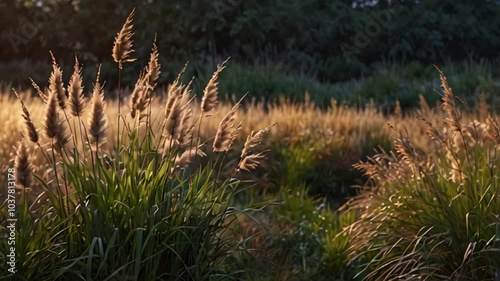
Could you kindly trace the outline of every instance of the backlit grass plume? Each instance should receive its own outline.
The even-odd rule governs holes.
[[[14,89],[14,92],[21,104],[22,112],[22,117],[23,117],[26,130],[27,131],[29,140],[33,142],[34,143],[38,143],[39,139],[39,135],[31,119],[30,114],[24,103],[17,92]]]
[[[107,124],[107,118],[105,112],[104,92],[103,87],[99,81],[100,71],[99,69],[97,76],[95,84],[94,84],[92,100],[91,101],[91,108],[89,122],[89,130],[90,140],[92,143],[100,145],[104,142],[106,138]]]
[[[66,95],[66,91],[63,85],[62,74],[63,74],[61,69],[57,63],[55,58],[51,51],[50,54],[52,58],[52,65],[53,69],[51,75],[49,79],[49,90],[52,92],[56,93],[57,100],[60,108],[65,110],[66,106],[66,102],[67,98]]]
[[[33,186],[33,170],[29,158],[28,152],[23,140],[21,141],[18,147],[15,160],[16,180],[17,187],[21,187],[25,188]]]
[[[134,8],[127,18],[120,31],[115,38],[112,54],[114,61],[118,63],[121,70],[123,67],[123,63],[136,61],[132,58],[129,56],[134,52],[133,48],[133,44],[132,37],[134,35],[133,31],[133,25],[132,23],[134,15],[135,10]]]
[[[83,113],[85,107],[84,94],[83,96],[82,76],[81,69],[77,58],[75,55],[75,60],[74,71],[70,79],[68,86],[69,100],[69,104],[70,114],[74,116],[81,117]]]
[[[50,139],[58,138],[64,134],[64,128],[59,117],[59,113],[57,93],[58,92],[50,90],[46,107],[43,120],[45,136]]]
[[[235,115],[239,108],[243,99],[246,95],[236,103],[233,107],[224,117],[220,122],[218,128],[215,138],[213,142],[213,152],[227,152],[231,147],[241,128],[241,122],[235,126]]]
[[[225,62],[220,65],[218,65],[217,69],[214,73],[212,77],[209,81],[204,91],[204,94],[202,98],[201,107],[202,113],[206,113],[209,112],[215,108],[218,102],[218,79],[219,75],[225,67]]]

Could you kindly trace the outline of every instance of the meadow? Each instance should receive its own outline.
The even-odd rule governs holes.
[[[184,70],[164,89],[158,89],[157,81],[162,69],[158,61],[160,52],[154,43],[147,66],[137,75],[137,83],[132,90],[121,89],[120,80],[108,81],[96,70],[91,89],[84,88],[81,67],[77,60],[67,84],[55,56],[47,87],[23,91],[4,89],[1,96],[0,167],[3,174],[15,174],[15,186],[1,182],[0,269],[4,280],[273,280],[498,280],[500,273],[500,209],[498,189],[500,170],[498,157],[500,138],[499,116],[481,95],[473,106],[465,105],[439,68],[434,71],[442,87],[438,89],[439,105],[428,104],[422,94],[416,109],[404,110],[396,99],[390,115],[373,102],[355,108],[332,98],[327,105],[316,106],[309,93],[304,93],[303,102],[281,98],[271,103],[241,95],[229,102],[219,98],[219,76],[226,71],[226,62],[219,64],[202,91],[195,91]],[[129,17],[115,39],[113,54],[118,78],[132,58],[132,21]],[[103,83],[116,85],[120,99],[107,98]],[[8,223],[12,210],[16,219],[14,232]],[[15,255],[15,265],[9,264],[12,251]],[[15,245],[8,244],[8,237],[14,237]]]

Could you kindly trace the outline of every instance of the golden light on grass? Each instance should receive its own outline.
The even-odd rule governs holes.
[[[132,58],[129,56],[134,52],[133,47],[133,43],[132,36],[135,34],[132,32],[133,26],[132,22],[134,15],[135,9],[133,9],[127,18],[120,31],[115,38],[112,54],[114,61],[118,63],[121,70],[123,67],[123,63],[136,61]]]
[[[80,66],[77,58],[75,55],[75,60],[74,71],[70,79],[68,86],[69,100],[69,104],[70,114],[74,116],[81,117],[83,113],[85,106],[83,91],[83,86],[82,75]]]
[[[15,159],[16,181],[17,186],[26,188],[33,186],[33,171],[32,166],[30,162],[28,152],[23,140],[22,140],[17,149],[16,157]]]
[[[66,90],[65,90],[63,85],[62,74],[63,74],[61,69],[57,63],[55,58],[52,52],[50,52],[50,53],[52,60],[52,65],[53,69],[51,75],[49,79],[49,91],[56,93],[57,100],[60,108],[65,110],[66,106],[66,101],[67,99],[66,94]]]
[[[99,81],[100,69],[99,69],[93,91],[92,101],[89,122],[89,129],[90,141],[95,144],[101,145],[105,141],[106,137],[106,133],[108,125],[107,122],[107,118],[105,112],[104,91],[102,86]]]
[[[241,105],[242,100],[244,99],[246,95],[240,99],[224,117],[220,122],[218,128],[213,144],[213,152],[227,152],[231,147],[240,130],[241,130],[241,126],[242,122],[235,126],[235,122],[236,118],[235,117],[236,113]]]

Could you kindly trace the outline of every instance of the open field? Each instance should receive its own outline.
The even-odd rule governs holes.
[[[445,73],[437,67],[433,70],[439,85],[435,92],[418,94],[419,103],[403,107],[397,96],[389,102],[386,90],[397,84],[389,75],[353,86],[367,98],[353,106],[352,100],[336,100],[325,90],[318,105],[312,89],[301,97],[279,96],[275,99],[259,99],[240,92],[227,101],[221,97],[220,76],[235,70],[225,62],[215,66],[205,84],[189,77],[185,68],[161,88],[159,84],[162,68],[156,37],[144,68],[136,73],[134,87],[122,86],[122,77],[133,75],[128,66],[133,60],[133,9],[115,38],[112,50],[115,74],[110,79],[99,65],[90,77],[85,74],[76,54],[71,74],[64,73],[53,53],[47,87],[39,87],[34,81],[32,90],[3,89],[0,95],[0,171],[5,175],[0,183],[0,280],[13,280],[321,280],[500,280],[500,118],[495,102],[498,97],[496,79],[483,79],[497,64],[484,64],[480,87],[476,88],[464,77],[475,77],[472,67],[467,75],[448,80]],[[467,89],[480,89],[465,98],[452,90],[454,81],[467,80]],[[414,79],[413,89],[428,89],[431,83],[419,88]]]
[[[497,149],[498,139],[497,115],[491,115],[484,100],[473,110],[460,110],[446,85],[443,93],[444,109],[429,107],[422,97],[418,111],[406,112],[396,109],[393,115],[383,116],[374,105],[361,109],[348,108],[332,100],[328,109],[320,109],[310,102],[295,103],[284,100],[272,105],[249,101],[234,113],[234,120],[243,120],[241,130],[222,160],[212,145],[221,120],[227,112],[232,112],[231,104],[220,102],[209,116],[204,116],[201,127],[193,117],[194,126],[190,136],[197,136],[202,146],[204,168],[198,172],[190,170],[191,175],[177,174],[188,178],[199,176],[218,165],[217,177],[234,176],[229,167],[236,166],[247,135],[273,124],[262,140],[262,147],[267,149],[257,168],[251,172],[241,171],[236,178],[254,183],[250,187],[226,198],[226,207],[237,206],[243,211],[219,218],[219,228],[212,229],[212,235],[226,234],[225,254],[217,262],[217,269],[196,268],[206,274],[236,274],[235,278],[261,280],[333,280],[349,280],[358,273],[369,279],[415,276],[428,277],[449,274],[486,278],[498,273],[498,199]],[[0,119],[4,125],[0,136],[2,172],[7,173],[11,167],[19,167],[20,152],[17,148],[23,135],[30,167],[37,176],[24,197],[25,189],[19,190],[18,197],[31,206],[23,221],[26,226],[25,238],[40,235],[37,245],[19,236],[18,242],[25,254],[20,256],[19,268],[27,270],[26,266],[48,266],[61,277],[88,274],[97,278],[111,274],[129,277],[133,270],[119,267],[138,258],[125,255],[111,261],[96,253],[92,259],[86,255],[97,246],[93,241],[104,241],[102,255],[115,232],[104,233],[102,237],[94,231],[104,231],[80,224],[86,219],[77,211],[79,198],[91,195],[84,187],[81,177],[60,180],[68,184],[54,183],[54,162],[60,172],[71,171],[75,155],[68,158],[58,153],[78,147],[75,153],[81,157],[82,165],[111,165],[101,171],[110,182],[97,188],[109,189],[117,181],[126,184],[128,170],[109,164],[116,156],[117,142],[123,147],[118,154],[125,161],[136,161],[153,153],[164,157],[167,132],[160,134],[166,118],[165,113],[175,89],[173,85],[168,93],[156,92],[141,117],[132,118],[128,101],[134,93],[126,93],[119,114],[117,100],[106,101],[106,109],[101,117],[106,120],[105,142],[99,144],[95,162],[87,162],[95,150],[85,137],[88,132],[80,126],[93,123],[89,93],[83,94],[85,109],[80,117],[69,115],[69,107],[59,113],[59,122],[67,124],[65,149],[59,151],[53,140],[42,136],[46,133],[48,107],[36,93],[24,92],[19,94],[40,137],[38,144],[29,141],[20,101],[11,90],[1,96],[3,108]],[[55,234],[71,226],[58,226],[50,232],[53,237],[40,234],[33,218],[56,211],[57,207],[75,210],[59,214],[82,230],[71,230],[76,241],[70,242]],[[44,239],[50,239],[59,252],[53,258],[62,259],[60,263],[43,264],[32,251],[43,244]],[[139,276],[153,276],[157,263],[150,264],[145,256],[135,273]],[[122,163],[129,169],[137,169],[137,184],[126,188],[139,188],[142,182],[141,169],[151,169],[145,161],[135,167]],[[379,228],[406,225],[411,221],[415,226],[393,236]],[[418,241],[427,241],[445,249],[438,253],[426,248],[415,248]],[[111,205],[96,208],[111,208],[127,189],[120,194],[102,192]],[[192,116],[201,116],[202,108],[196,100],[189,103]],[[185,249],[170,258],[185,262],[193,253]],[[393,267],[385,268],[377,256],[391,254]],[[70,189],[57,192],[64,200],[47,197],[47,191],[65,187]],[[180,146],[171,157],[175,164],[184,149]],[[147,205],[134,216],[144,216],[153,205]],[[143,240],[142,252],[157,247]],[[241,246],[239,251],[229,250],[229,240]],[[435,226],[453,218],[454,224],[446,225],[440,230]],[[374,156],[376,148],[383,153],[396,149],[394,154]],[[105,219],[108,224],[116,225],[114,219],[97,216],[93,220]],[[459,239],[457,243],[441,244],[439,239]],[[438,260],[428,265],[422,259],[429,255]],[[440,272],[438,268],[449,261],[449,271]],[[396,204],[395,212],[402,212],[392,219],[391,204]],[[373,186],[366,190],[352,188],[350,185]],[[68,243],[81,243],[70,249],[61,246]],[[194,274],[187,268],[174,274]],[[120,119],[122,136],[118,138],[118,115]],[[186,200],[184,208],[194,208],[193,203]],[[487,267],[474,266],[480,260],[485,262]],[[7,189],[2,187],[1,197],[6,199]],[[78,169],[87,177],[95,173]],[[406,248],[386,248],[395,243]],[[461,257],[453,264],[449,255]],[[46,158],[55,152],[55,162]],[[94,271],[94,266],[107,269],[103,271]],[[349,199],[353,198],[338,211],[338,207]],[[420,217],[418,209],[430,217]],[[154,196],[140,192],[136,196]],[[373,221],[381,226],[372,229]],[[125,176],[113,179],[112,174]],[[472,221],[470,216],[482,216]],[[70,262],[82,259],[82,264]],[[131,147],[138,151],[135,157]],[[354,164],[366,174],[357,171]],[[475,253],[470,247],[479,247]],[[156,144],[149,148],[145,143]],[[374,252],[372,245],[381,253]]]

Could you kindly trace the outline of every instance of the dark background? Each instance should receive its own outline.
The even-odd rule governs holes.
[[[53,51],[61,65],[70,72],[75,52],[90,72],[94,74],[97,63],[103,63],[103,72],[109,81],[116,79],[116,66],[112,60],[111,53],[114,38],[132,9],[136,7],[134,45],[136,62],[126,66],[124,70],[124,84],[134,85],[136,72],[147,62],[153,38],[157,34],[162,70],[160,82],[166,83],[175,77],[186,61],[190,61],[190,75],[209,76],[217,64],[229,57],[239,77],[250,71],[253,76],[247,79],[259,81],[259,75],[266,72],[270,64],[272,71],[263,76],[276,75],[275,71],[309,79],[315,83],[334,83],[379,75],[381,62],[388,68],[394,65],[411,66],[410,75],[417,77],[436,74],[428,74],[433,64],[442,65],[466,61],[485,62],[497,69],[500,46],[500,1],[464,0],[380,1],[376,4],[339,0],[332,1],[316,0],[226,0],[209,1],[193,0],[151,0],[147,1],[83,0],[1,0],[0,5],[0,80],[19,86],[29,85],[29,75],[36,81],[46,81],[50,67],[49,49]],[[228,91],[287,92],[272,81],[265,85],[260,81],[244,87],[228,87]]]

